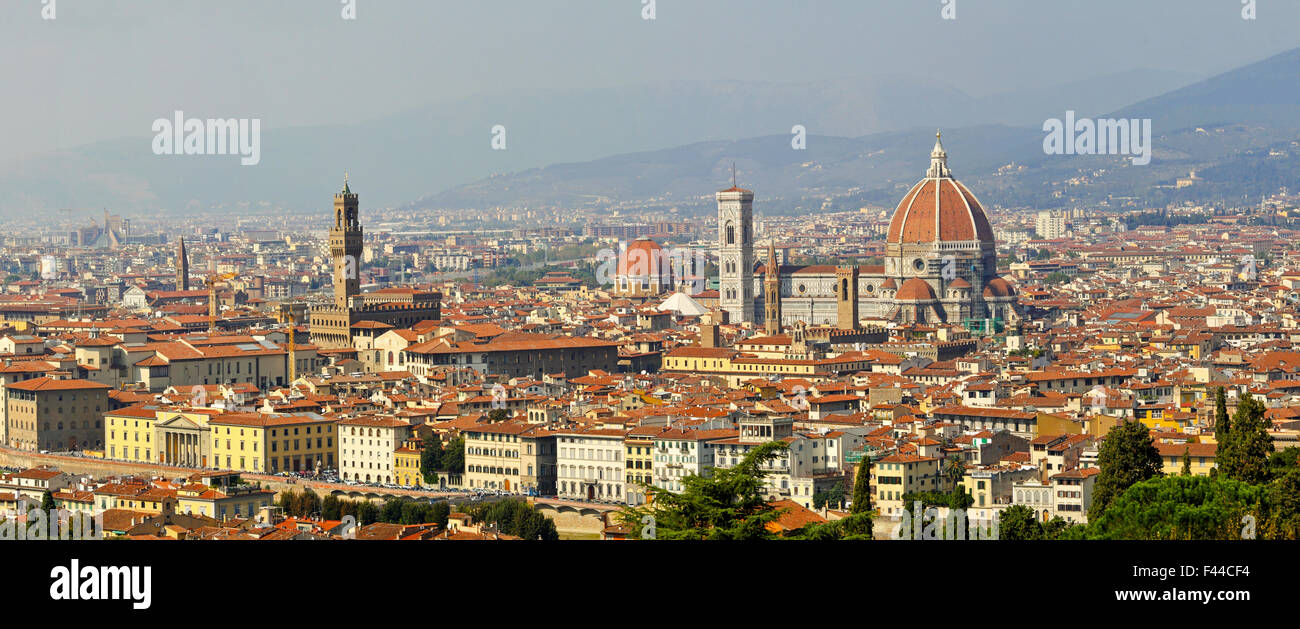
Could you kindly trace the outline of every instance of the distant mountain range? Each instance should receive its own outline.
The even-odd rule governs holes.
[[[1057,106],[1035,105],[1037,120],[1033,126],[981,125],[945,129],[944,142],[953,169],[988,205],[1050,207],[1105,203],[1115,207],[1157,207],[1171,201],[1249,202],[1300,179],[1300,52],[1295,50],[1099,115],[1074,101],[1047,99]],[[745,182],[756,189],[758,211],[787,212],[821,208],[850,209],[872,205],[890,207],[924,174],[934,133],[927,128],[854,137],[811,137],[804,151],[791,150],[789,135],[697,143],[669,149],[622,155],[581,163],[560,164],[482,180],[420,199],[411,207],[456,207],[470,205],[571,205],[633,200],[652,205],[709,207],[708,195],[728,180],[731,162],[736,162]],[[1063,117],[1069,108],[1083,118],[1152,118],[1153,158],[1149,165],[1135,166],[1127,156],[1044,154],[1042,120]],[[1175,189],[1174,182],[1195,170],[1198,178],[1193,186]]]
[[[764,194],[798,196],[807,192],[857,186],[888,187],[883,178],[910,174],[930,144],[913,144],[922,129],[953,129],[954,150],[973,139],[1000,140],[1003,136],[987,125],[1031,126],[1069,106],[1081,112],[1110,111],[1140,97],[1154,96],[1190,82],[1193,77],[1161,71],[1137,71],[978,99],[918,77],[874,77],[801,84],[780,84],[733,81],[661,83],[574,91],[511,91],[440,103],[379,119],[346,125],[288,128],[285,121],[262,119],[261,164],[240,167],[238,157],[156,156],[150,149],[152,119],[171,117],[171,111],[150,112],[141,122],[141,135],[31,157],[0,165],[0,183],[8,192],[0,202],[0,214],[30,213],[65,208],[144,212],[223,214],[257,208],[313,209],[326,206],[346,170],[367,206],[447,204],[465,208],[548,203],[605,196],[632,202],[641,194],[707,192],[722,180],[719,163],[773,163],[773,170],[747,172],[754,180],[771,175],[784,179],[764,182]],[[1003,144],[973,144],[955,162],[972,171],[1016,158]],[[796,123],[812,134],[807,155],[783,155],[779,149]],[[506,126],[506,151],[491,150],[491,128],[498,124]],[[676,163],[657,165],[627,154],[635,151]],[[221,117],[223,112],[186,110],[186,117]],[[819,162],[820,169],[784,163],[794,159]],[[1007,129],[1032,150],[1031,135]],[[599,175],[569,165],[591,161]]]

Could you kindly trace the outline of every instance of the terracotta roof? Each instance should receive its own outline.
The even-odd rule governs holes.
[[[83,390],[107,390],[113,388],[107,385],[86,380],[68,379],[59,380],[46,377],[40,377],[6,385],[7,389],[37,392],[52,391]]]

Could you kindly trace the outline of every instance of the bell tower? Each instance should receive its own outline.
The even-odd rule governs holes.
[[[362,252],[363,231],[359,222],[358,209],[358,195],[351,192],[345,174],[345,183],[342,191],[334,195],[334,220],[330,230],[330,246],[333,263],[333,286],[336,308],[349,309],[351,298],[359,294],[359,265]]]
[[[836,287],[835,292],[837,300],[837,324],[839,329],[853,330],[858,328],[858,293],[859,267],[854,265],[836,267]]]
[[[765,269],[764,290],[764,322],[766,335],[772,336],[780,334],[781,330],[780,266],[776,258],[774,242],[769,242],[767,262]]]
[[[716,193],[718,209],[720,294],[719,299],[721,308],[729,313],[731,323],[755,322],[755,302],[753,232],[752,222],[754,192],[736,187],[733,174],[733,187]]]
[[[189,268],[187,251],[185,245],[184,238],[180,236],[177,249],[175,265],[176,271],[176,291],[189,291]]]

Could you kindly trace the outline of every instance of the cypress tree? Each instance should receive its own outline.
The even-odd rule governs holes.
[[[871,500],[869,484],[871,461],[865,454],[860,462],[855,475],[850,512],[854,514],[870,512],[871,508]]]
[[[1232,419],[1232,428],[1226,440],[1222,442],[1216,455],[1216,462],[1221,471],[1230,478],[1252,484],[1264,483],[1270,478],[1268,459],[1273,450],[1273,438],[1268,432],[1272,421],[1265,416],[1266,409],[1262,403],[1249,396],[1243,396]]]
[[[1225,440],[1230,431],[1231,425],[1231,421],[1227,412],[1225,391],[1223,387],[1216,388],[1215,403],[1215,422],[1214,431],[1217,441],[1221,442]]]

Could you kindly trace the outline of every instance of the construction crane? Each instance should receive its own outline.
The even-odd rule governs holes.
[[[236,277],[237,273],[225,273],[227,274],[209,276],[204,282],[208,290],[209,324],[209,334],[216,334],[217,303],[216,305],[216,287],[219,283]]]
[[[280,303],[277,312],[277,319],[282,323],[288,322],[289,326],[287,334],[288,366],[287,373],[289,386],[295,381],[297,376],[296,353],[296,326],[299,313],[299,308],[303,308],[302,304],[294,303]]]

